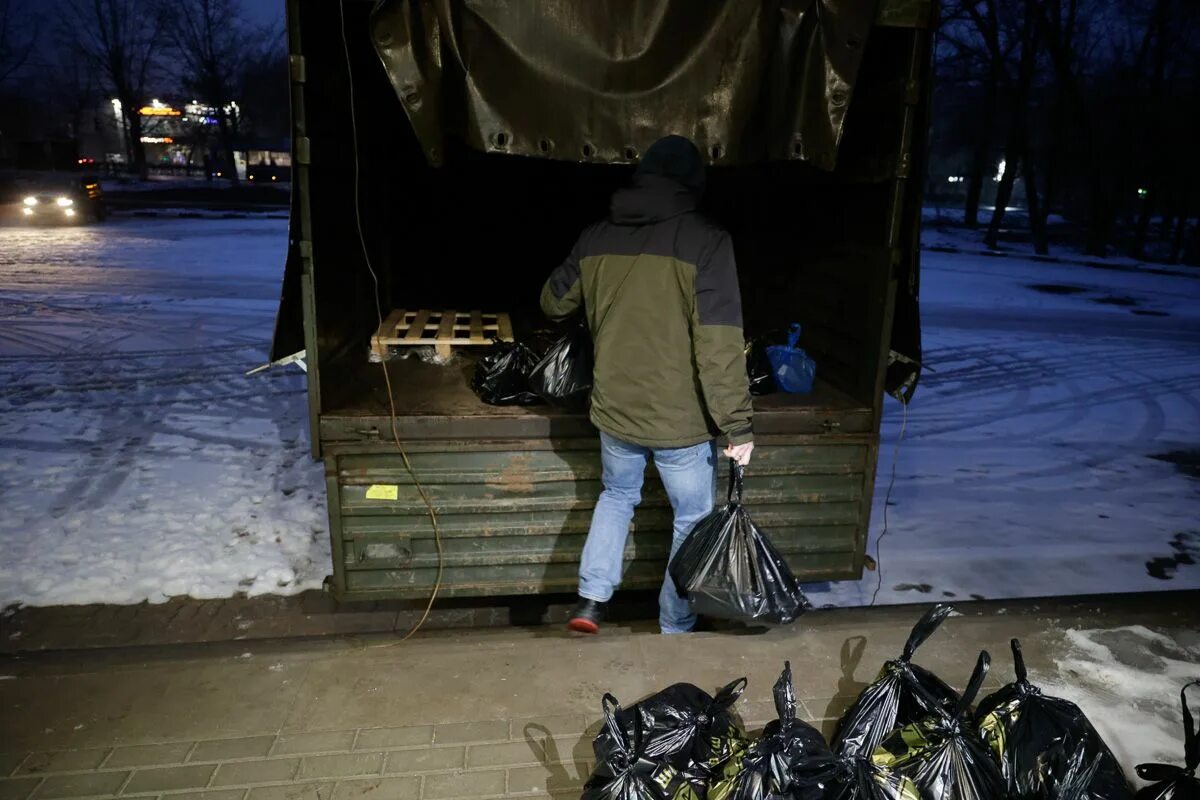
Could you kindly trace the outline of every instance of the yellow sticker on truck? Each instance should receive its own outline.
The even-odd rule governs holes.
[[[387,500],[394,501],[398,499],[398,486],[393,484],[373,484],[368,487],[366,493],[366,499],[371,500]]]

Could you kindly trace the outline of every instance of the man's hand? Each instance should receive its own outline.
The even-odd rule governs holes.
[[[724,452],[725,456],[735,460],[740,466],[746,466],[750,461],[754,446],[753,441],[748,443],[737,445],[728,445]]]

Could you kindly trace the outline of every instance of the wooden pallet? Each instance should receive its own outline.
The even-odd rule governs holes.
[[[391,312],[372,339],[372,351],[379,356],[386,359],[390,346],[433,346],[439,358],[449,358],[454,347],[488,345],[494,340],[513,341],[513,336],[509,314],[501,312],[461,311],[450,310],[440,311],[424,309],[414,310],[399,309]]]

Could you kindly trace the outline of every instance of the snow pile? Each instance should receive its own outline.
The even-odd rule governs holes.
[[[1179,698],[1181,686],[1200,677],[1200,628],[1190,631],[1176,631],[1174,639],[1139,625],[1113,629],[1065,631],[1064,655],[1056,660],[1057,672],[1050,674],[1031,669],[1031,678],[1045,693],[1069,699],[1081,707],[1115,753],[1130,779],[1140,784],[1134,772],[1135,765],[1150,762],[1183,764],[1183,726]]]

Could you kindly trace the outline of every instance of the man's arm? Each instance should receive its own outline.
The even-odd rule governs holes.
[[[729,235],[722,232],[697,265],[695,289],[696,297],[692,328],[694,353],[706,406],[710,415],[722,433],[728,437],[731,447],[748,461],[750,448],[739,447],[753,442],[751,398],[745,360],[741,300],[732,245]]]
[[[540,300],[542,311],[551,319],[558,320],[566,318],[578,310],[582,302],[581,271],[580,262],[583,237],[581,236],[564,262],[553,271],[543,288]]]

